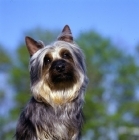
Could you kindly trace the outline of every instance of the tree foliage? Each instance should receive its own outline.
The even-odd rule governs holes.
[[[139,112],[138,108],[139,104],[138,88],[139,78],[139,66],[137,62],[135,57],[124,52],[120,49],[118,45],[114,45],[111,40],[103,37],[97,33],[92,31],[88,31],[80,34],[75,40],[84,52],[86,57],[87,72],[89,79],[89,83],[88,88],[86,92],[84,108],[85,123],[83,129],[83,138],[86,140],[128,140],[128,138],[133,139],[129,136],[133,136],[133,132],[136,127],[139,132],[138,126],[139,124],[138,120],[139,116]],[[0,139],[6,140],[10,140],[14,134],[16,123],[20,113],[23,108],[28,101],[30,97],[30,84],[28,67],[29,59],[29,55],[26,48],[25,43],[21,43],[18,47],[16,51],[16,57],[10,56],[0,47],[0,55],[3,57],[0,61],[0,70],[7,69],[9,74],[8,76],[9,80],[8,81],[9,86],[13,89],[13,95],[12,102],[14,102],[14,106],[10,109],[8,114],[6,114],[6,118],[3,114],[0,118],[0,127],[2,131],[0,133]],[[43,40],[47,44],[52,41],[56,39],[57,32],[49,31],[45,32],[41,29],[37,29],[27,34],[36,39]],[[4,98],[5,91],[0,92],[0,100],[3,100]]]
[[[119,49],[119,46],[115,46],[109,39],[105,39],[99,35],[91,31],[91,32],[81,34],[77,39],[78,44],[82,47],[86,55],[86,60],[89,79],[90,80],[86,96],[86,100],[85,104],[84,111],[86,122],[83,129],[85,134],[89,130],[91,139],[97,140],[103,138],[103,140],[120,139],[127,139],[127,137],[120,137],[123,135],[118,132],[124,127],[126,128],[138,126],[135,122],[139,116],[134,112],[138,112],[138,107],[137,109],[139,99],[137,97],[138,86],[139,80],[139,69],[135,57],[128,54]]]

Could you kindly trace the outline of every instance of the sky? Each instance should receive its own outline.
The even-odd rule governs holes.
[[[40,27],[47,30],[62,29],[67,23],[70,27],[75,38],[80,32],[90,31],[88,30],[93,30],[97,32],[107,38],[111,38],[114,42],[122,45],[128,48],[127,50],[132,51],[137,44],[139,44],[139,0],[0,0],[0,44],[6,48],[11,50],[16,49],[20,41],[24,42],[24,36],[26,31],[31,30],[37,27]]]

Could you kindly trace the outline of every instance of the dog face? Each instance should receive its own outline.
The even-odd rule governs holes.
[[[78,92],[82,86],[86,78],[85,72],[84,57],[81,50],[79,48],[73,41],[73,39],[69,26],[66,25],[63,30],[61,34],[58,38],[58,40],[51,44],[46,46],[40,41],[38,42],[33,39],[29,37],[26,37],[26,44],[29,52],[31,56],[30,63],[30,67],[31,87],[31,91],[33,95],[36,100],[45,102],[53,106],[58,105],[64,104],[65,103],[70,102],[76,98],[78,96],[79,92]]]
[[[52,50],[47,52],[44,58],[43,65],[43,71],[42,73],[44,77],[48,74],[47,81],[49,84],[49,88],[50,86],[51,90],[65,90],[69,88],[73,87],[73,85],[77,83],[78,75],[76,70],[75,69],[76,66],[74,61],[73,58],[72,53],[71,55],[70,49],[69,49],[62,47],[58,48],[56,47]]]

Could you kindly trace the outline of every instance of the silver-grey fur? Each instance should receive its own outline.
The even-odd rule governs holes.
[[[68,25],[66,25],[63,30],[62,33],[58,38],[58,40],[51,44],[46,46],[41,42],[37,42],[30,37],[26,37],[26,43],[31,56],[30,65],[31,89],[32,97],[31,99],[21,114],[17,125],[15,137],[16,137],[16,140],[80,140],[80,135],[81,129],[83,122],[82,110],[84,101],[84,95],[88,81],[86,74],[86,69],[84,60],[84,56],[81,50],[78,45],[73,42],[73,38],[70,29]],[[60,85],[57,82],[58,86],[56,86],[54,80],[52,80],[51,75],[53,76],[54,72],[51,74],[51,68],[53,63],[58,63],[62,62],[67,63],[69,70],[67,70],[72,76],[73,83],[68,82],[67,84],[66,81]],[[60,54],[65,48],[70,54],[70,60],[65,60]],[[44,60],[47,54],[51,55],[52,61],[49,65],[44,66]],[[46,61],[50,61],[49,59]]]

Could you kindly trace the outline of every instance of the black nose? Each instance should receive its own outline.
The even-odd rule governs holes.
[[[56,66],[56,70],[59,72],[63,72],[65,69],[65,68],[64,64],[60,64]]]
[[[60,60],[56,62],[55,67],[56,71],[60,73],[65,71],[65,61],[61,60]]]

